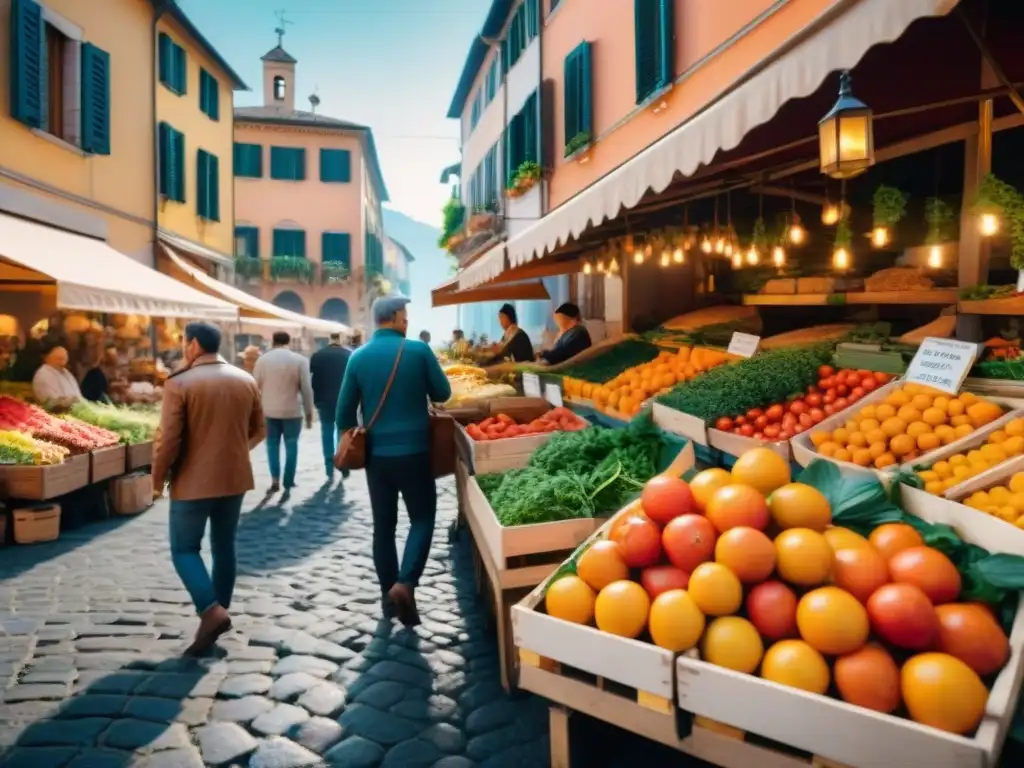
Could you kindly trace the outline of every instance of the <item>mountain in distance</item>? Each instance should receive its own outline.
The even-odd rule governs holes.
[[[412,253],[415,260],[410,266],[411,303],[409,307],[409,338],[417,338],[422,330],[430,331],[432,338],[432,345],[436,346],[450,340],[453,329],[457,327],[456,306],[448,306],[435,309],[431,307],[431,290],[451,277],[452,260],[447,252],[437,246],[440,229],[415,220],[396,210],[385,208],[383,212],[385,234],[403,245]]]

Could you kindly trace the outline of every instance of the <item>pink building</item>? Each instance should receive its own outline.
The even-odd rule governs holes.
[[[295,108],[296,59],[283,49],[280,36],[276,47],[263,56],[263,106],[235,108],[234,174],[235,178],[235,265],[237,282],[252,294],[295,312],[368,328],[367,310],[385,273],[383,218],[380,205],[388,199],[370,127],[318,114],[319,99],[312,94],[309,111]]]

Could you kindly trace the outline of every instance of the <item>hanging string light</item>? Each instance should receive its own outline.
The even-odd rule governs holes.
[[[802,246],[806,241],[807,233],[796,210],[795,194],[791,194],[791,210],[787,228],[785,234],[786,239],[794,246]]]
[[[982,212],[978,218],[978,229],[980,234],[985,237],[992,237],[998,234],[1001,222],[998,214],[991,212]]]
[[[733,251],[731,257],[731,264],[734,269],[739,269],[743,267],[743,254],[738,250]]]
[[[893,228],[905,216],[907,201],[907,196],[899,189],[885,185],[880,185],[875,191],[872,198],[873,218],[873,227],[870,237],[872,246],[876,248],[883,248],[891,243]]]
[[[609,264],[608,268],[608,272],[613,275],[619,273],[619,266],[617,258],[612,258]]]
[[[771,257],[773,266],[780,270],[786,263],[786,249],[781,245],[777,245],[773,248]]]
[[[672,259],[675,264],[681,264],[685,263],[685,247],[681,247],[677,245],[673,251],[672,255]]]
[[[938,196],[941,188],[941,154],[936,158],[935,177],[935,196],[927,200],[925,206],[925,218],[929,226],[926,238],[926,243],[929,247],[927,261],[927,266],[931,269],[939,269],[943,267],[945,244],[954,238],[953,209]]]
[[[605,265],[603,260],[599,259],[596,265],[596,272],[600,274],[605,274]]]
[[[684,206],[684,217],[682,241],[681,245],[677,238],[672,255],[673,262],[677,264],[683,264],[685,261],[685,251],[691,247],[690,228],[688,213],[688,206]]]
[[[701,251],[705,254],[711,254],[714,249],[714,245],[711,240],[705,232],[700,245]]]
[[[840,221],[841,215],[841,211],[840,206],[829,202],[826,203],[822,210],[821,222],[826,226],[834,226]]]
[[[671,262],[671,254],[667,248],[662,251],[660,259],[660,267],[666,267],[670,266]]]
[[[582,271],[584,275],[588,275],[592,274],[592,267],[590,261],[584,262]]]
[[[848,209],[845,203],[845,179],[842,183],[840,205],[835,208],[841,213],[836,222],[836,233],[833,248],[832,260],[834,269],[838,271],[844,271],[850,268],[852,259],[851,254],[852,235],[849,224],[848,215]]]

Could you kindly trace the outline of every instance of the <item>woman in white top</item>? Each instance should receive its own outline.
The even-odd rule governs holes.
[[[43,364],[35,373],[32,381],[34,396],[39,403],[58,402],[69,402],[81,399],[82,395],[76,377],[67,369],[68,357],[68,351],[63,346],[55,346],[45,355]]]

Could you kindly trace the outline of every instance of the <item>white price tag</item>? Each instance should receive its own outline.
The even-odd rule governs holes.
[[[972,366],[979,352],[979,347],[976,343],[928,337],[923,342],[909,366],[905,377],[905,381],[926,385],[954,395],[958,393]]]
[[[750,358],[755,354],[759,346],[761,339],[759,336],[738,332],[734,332],[727,350],[729,354]]]
[[[549,383],[545,385],[545,399],[552,405],[557,408],[563,406],[563,401],[561,389],[558,385]]]
[[[1020,270],[1018,274],[1018,278],[1016,288],[1017,293],[1024,293],[1024,270]]]
[[[542,393],[539,375],[531,373],[523,373],[522,379],[524,395],[528,397],[534,397],[538,398],[542,397]]]

